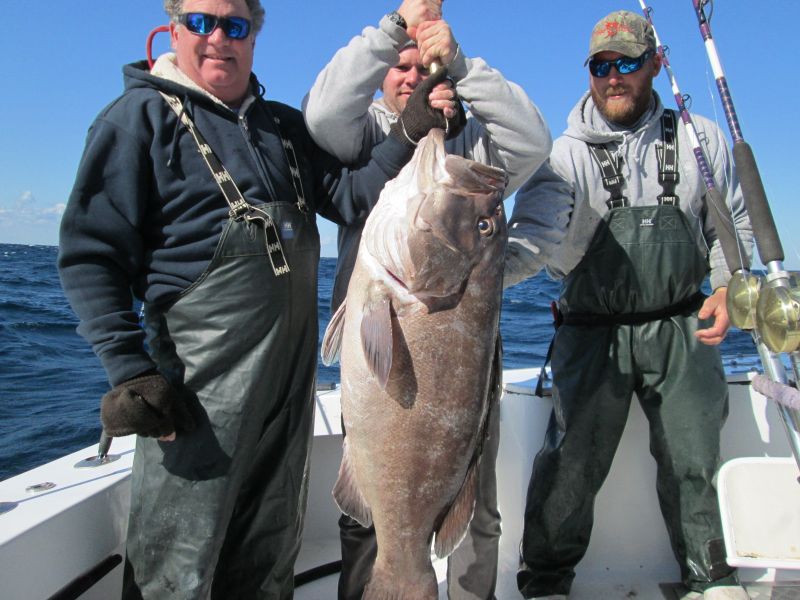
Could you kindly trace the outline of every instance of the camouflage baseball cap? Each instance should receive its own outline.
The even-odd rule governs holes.
[[[631,57],[638,57],[648,50],[656,51],[656,44],[655,35],[652,27],[645,18],[637,14],[624,10],[620,10],[609,14],[599,21],[593,28],[590,41],[589,54],[584,65],[597,53],[605,51],[612,51]]]

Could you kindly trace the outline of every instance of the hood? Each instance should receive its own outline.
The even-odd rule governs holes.
[[[396,122],[398,118],[398,114],[393,112],[386,104],[383,97],[379,97],[373,104],[374,108],[385,114],[389,122],[392,123]]]
[[[627,139],[644,131],[654,124],[658,124],[663,110],[663,105],[657,92],[653,91],[653,96],[649,108],[636,124],[629,128],[622,128],[608,122],[601,114],[594,103],[591,94],[588,90],[570,112],[567,120],[568,126],[563,135],[588,143],[605,144],[612,142],[624,143]]]
[[[175,62],[175,53],[169,52],[158,57],[152,69],[148,69],[147,61],[140,61],[127,65],[123,68],[124,84],[126,90],[138,88],[149,88],[175,95],[184,99],[189,98],[193,103],[205,104],[212,103],[236,112],[215,96],[199,86],[179,69]],[[251,96],[262,87],[253,74],[251,74]],[[242,106],[249,104],[249,99],[246,99]]]

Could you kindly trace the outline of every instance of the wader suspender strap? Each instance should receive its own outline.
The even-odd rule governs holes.
[[[602,172],[602,180],[604,188],[609,192],[610,197],[606,202],[609,210],[624,207],[628,205],[627,199],[622,193],[622,189],[624,180],[620,172],[619,164],[622,157],[614,157],[603,144],[586,143],[599,166]]]
[[[281,139],[285,157],[289,166],[293,185],[296,194],[298,210],[306,216],[308,213],[308,208],[305,200],[299,166],[293,146],[292,141],[282,134],[280,128],[280,119],[274,115],[267,109],[271,116]]]
[[[662,132],[662,144],[656,147],[659,165],[658,180],[664,192],[658,196],[659,204],[677,206],[679,205],[679,198],[674,190],[680,179],[678,168],[678,150],[676,140],[676,130],[677,126],[675,113],[671,110],[664,110],[661,120]]]
[[[231,177],[185,111],[182,103],[178,97],[160,92],[164,99],[177,115],[179,119],[192,135],[201,154],[230,207],[229,216],[235,220],[243,219],[248,222],[259,221],[264,229],[266,238],[266,246],[271,265],[275,276],[279,276],[290,273],[290,269],[285,257],[277,228],[273,219],[269,214],[249,204],[243,197],[240,191]],[[290,161],[290,167],[294,180],[295,172]],[[288,142],[284,141],[284,149]],[[297,174],[299,179],[299,170]]]
[[[659,168],[658,180],[663,190],[662,194],[657,197],[659,205],[669,205],[678,206],[679,198],[674,191],[679,180],[678,163],[678,153],[676,139],[676,120],[674,111],[665,109],[661,118],[662,140],[661,144],[656,146]],[[592,154],[601,169],[603,185],[611,196],[606,202],[609,209],[624,207],[628,205],[628,199],[621,193],[624,180],[620,171],[621,157],[614,158],[605,145],[586,142]]]

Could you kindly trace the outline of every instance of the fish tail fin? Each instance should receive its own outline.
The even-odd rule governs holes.
[[[397,574],[382,568],[376,564],[373,568],[372,575],[363,593],[362,600],[437,600],[439,596],[437,578],[433,568],[412,580],[405,580],[397,577]]]

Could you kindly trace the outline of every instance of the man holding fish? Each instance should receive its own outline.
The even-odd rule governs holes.
[[[138,435],[131,479],[131,506],[123,584],[124,599],[229,598],[290,598],[307,494],[308,455],[312,437],[318,336],[317,279],[319,256],[318,214],[341,224],[363,220],[386,181],[395,177],[414,152],[403,135],[391,135],[357,168],[349,169],[314,144],[297,109],[262,98],[263,89],[251,71],[256,37],[265,19],[261,0],[164,0],[174,53],[165,53],[151,65],[144,61],[124,66],[125,92],[100,113],[92,127],[62,222],[58,266],[64,290],[81,321],[79,328],[104,364],[112,389],[101,399],[101,420],[108,436]],[[403,120],[418,138],[444,121],[421,102],[409,101]]]
[[[445,67],[458,97],[446,86],[436,86],[430,97],[430,105],[443,111],[447,118],[455,117],[462,99],[470,110],[463,131],[445,141],[446,152],[505,170],[509,181],[501,198],[509,197],[546,158],[551,148],[551,135],[540,113],[521,88],[505,78],[479,58],[467,58],[442,17],[442,0],[404,0],[397,10],[383,17],[377,27],[367,27],[338,52],[318,77],[304,104],[304,114],[311,134],[320,145],[341,160],[349,163],[362,161],[396,124],[410,94],[429,74],[434,61]],[[450,598],[488,599],[494,597],[500,524],[496,503],[495,463],[499,433],[496,409],[489,420],[489,434],[483,449],[475,511],[467,536],[448,560],[448,589]],[[340,599],[360,598],[371,571],[376,551],[374,531],[362,527],[345,514],[340,519],[343,565],[339,588]],[[356,260],[364,224],[339,227],[339,255],[332,302],[334,310],[343,302]],[[382,90],[382,98],[374,100],[377,89]]]

